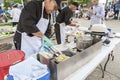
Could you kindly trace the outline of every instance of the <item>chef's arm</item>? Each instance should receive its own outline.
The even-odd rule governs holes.
[[[43,39],[41,40],[43,40],[45,45],[49,47],[52,47],[54,45],[50,39],[45,36],[45,35],[40,32],[31,33],[33,34],[33,35],[38,37],[41,38]]]
[[[67,25],[74,26],[78,26],[76,24],[78,23],[76,21],[72,21],[70,18],[66,18],[65,21],[66,26]]]
[[[72,22],[68,25],[72,26],[76,26],[76,23],[74,21],[70,21]]]
[[[31,34],[38,37],[40,38],[43,38],[44,36],[44,34],[40,32],[35,32]]]
[[[24,9],[23,9],[21,14],[20,21],[22,18],[22,27],[23,31],[27,33],[27,35],[31,37],[34,36],[41,37],[39,38],[43,37],[43,33],[40,32],[39,28],[37,28],[36,23],[37,25],[36,18],[37,20],[36,14],[37,13],[35,13],[37,9],[36,10],[37,5],[35,3],[31,2],[29,4],[28,2],[28,6],[27,4]]]
[[[32,33],[33,35],[39,37],[40,39],[41,37],[44,42],[44,44],[48,46],[48,47],[52,47],[54,45],[50,39],[46,37],[43,33],[39,32],[34,32],[36,33]]]
[[[71,14],[72,13],[66,12],[65,17],[65,24],[68,25],[72,26],[76,26],[76,25],[75,21],[72,21],[71,18],[72,17]]]
[[[68,20],[64,23],[67,25],[73,26],[77,26],[76,25],[77,22]]]

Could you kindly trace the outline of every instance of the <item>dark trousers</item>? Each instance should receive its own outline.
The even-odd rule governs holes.
[[[45,36],[47,36],[49,38],[51,38],[51,26],[49,22],[48,26],[47,31],[46,29]]]
[[[119,10],[116,10],[114,13],[114,17],[118,17],[119,14]]]
[[[22,40],[21,36],[22,37],[20,33],[16,32],[14,36],[13,43],[14,41],[14,45],[16,49],[17,50],[21,50],[21,38]]]
[[[55,25],[55,32],[57,43],[57,44],[61,44],[61,39],[60,30],[60,26],[57,22]]]

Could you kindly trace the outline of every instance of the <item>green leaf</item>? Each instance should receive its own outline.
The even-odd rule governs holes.
[[[21,0],[14,0],[15,3],[21,3]]]

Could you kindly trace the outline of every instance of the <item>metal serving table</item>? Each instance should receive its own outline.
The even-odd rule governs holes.
[[[120,41],[120,38],[112,38],[109,40],[112,42],[108,45],[104,46],[102,42],[103,41],[101,41],[86,49],[81,52],[76,53],[76,55],[72,56],[72,57],[64,61],[57,64],[52,60],[48,60],[42,56],[40,56],[40,58],[42,63],[46,63],[49,66],[51,74],[51,80],[85,80],[86,77],[91,73],[92,73],[97,66],[110,54],[111,54],[111,52]]]
[[[92,58],[88,60],[90,61],[86,63],[85,63],[86,64],[81,67],[78,67],[80,68],[73,73],[64,79],[65,80],[85,80],[88,75],[93,72],[98,65],[108,56],[110,56],[108,55],[112,52],[110,51],[113,51],[117,44],[118,45],[120,42],[120,38],[112,38],[110,39],[111,43],[110,44],[106,46],[102,46],[102,47],[96,49],[95,53],[91,53],[94,55],[92,56],[91,54]],[[88,59],[87,57],[86,59]],[[84,62],[84,60],[82,61]]]

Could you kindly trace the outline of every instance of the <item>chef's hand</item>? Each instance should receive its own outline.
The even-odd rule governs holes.
[[[75,27],[80,27],[80,24],[79,23],[75,23],[74,26]]]
[[[79,23],[76,21],[71,21],[74,23]]]
[[[52,41],[45,36],[43,38],[44,44],[48,46],[48,47],[52,47],[53,45]]]
[[[76,27],[77,22],[73,21],[70,21],[72,22],[68,25]]]
[[[80,24],[78,23],[77,22],[76,27],[80,27]]]

